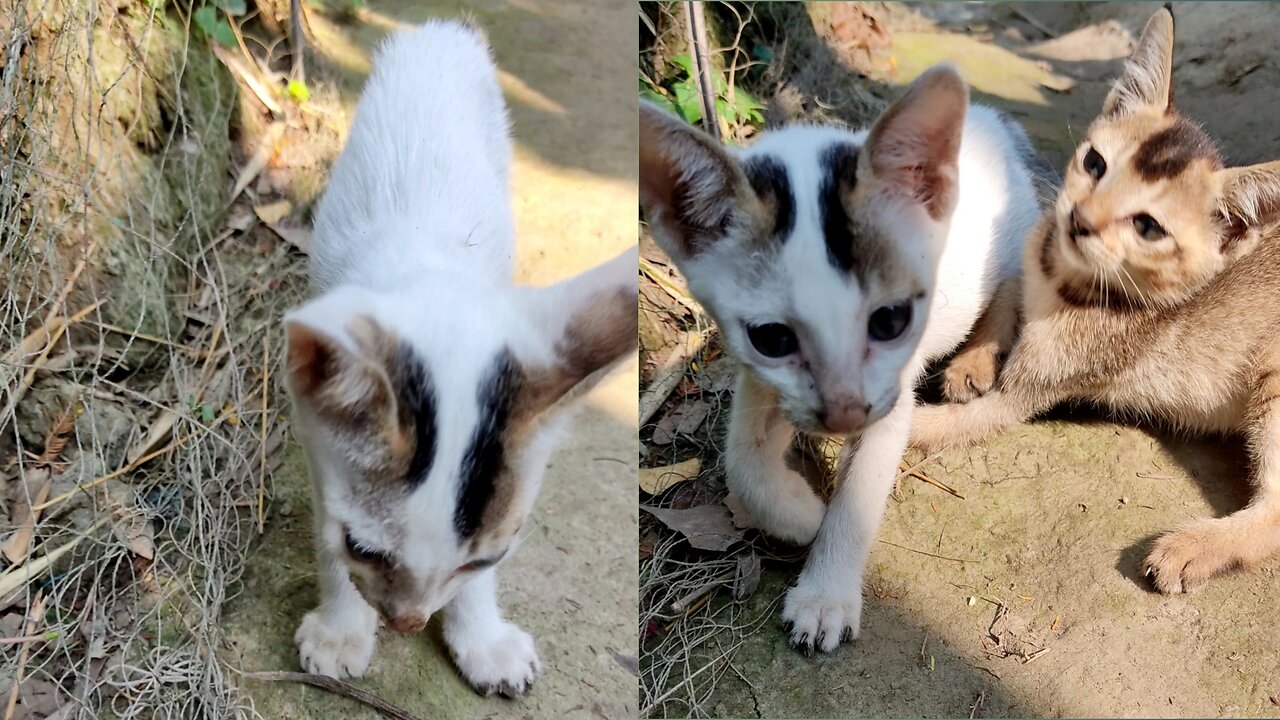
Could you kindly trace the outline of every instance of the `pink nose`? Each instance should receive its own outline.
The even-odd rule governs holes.
[[[848,434],[861,429],[866,422],[871,407],[859,398],[846,397],[830,401],[824,410],[821,417],[822,423],[828,432],[840,434]]]
[[[391,627],[400,633],[409,634],[420,632],[425,627],[427,620],[421,614],[413,613],[408,613],[403,615],[397,615],[390,620]]]

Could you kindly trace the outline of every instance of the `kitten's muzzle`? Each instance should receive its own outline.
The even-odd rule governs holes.
[[[405,634],[412,634],[417,633],[423,630],[427,622],[427,618],[420,613],[406,613],[394,616],[387,615],[389,625],[398,632]]]
[[[1096,234],[1097,230],[1095,226],[1087,220],[1077,207],[1073,207],[1069,217],[1069,232],[1070,238],[1074,241],[1081,237],[1088,236]]]
[[[831,399],[819,414],[819,420],[826,431],[833,434],[847,435],[861,430],[865,424],[871,411],[872,406],[861,398],[849,397]]]

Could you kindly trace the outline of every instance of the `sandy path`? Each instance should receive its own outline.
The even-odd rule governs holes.
[[[404,638],[384,629],[373,666],[360,686],[423,717],[629,717],[635,715],[635,585],[637,512],[634,499],[636,452],[636,372],[634,362],[591,395],[564,447],[551,462],[527,540],[500,573],[501,592],[508,614],[536,637],[545,668],[530,698],[518,703],[476,698],[450,665],[435,620],[424,635]],[[634,73],[634,8],[626,2],[519,0],[466,4],[491,36],[511,110],[515,133],[514,205],[520,240],[520,279],[535,284],[552,283],[605,259],[635,242],[636,176]],[[279,511],[250,563],[244,594],[231,606],[228,658],[246,669],[297,669],[291,636],[303,613],[315,604],[316,593],[305,466],[295,447],[276,479]],[[368,50],[391,27],[456,13],[457,5],[406,2],[373,3],[353,25],[316,22],[318,65],[339,83],[349,111],[368,67]],[[377,715],[353,703],[301,685],[250,686],[259,711],[267,718],[371,718]]]

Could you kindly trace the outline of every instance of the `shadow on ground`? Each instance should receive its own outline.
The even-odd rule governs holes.
[[[535,636],[545,670],[530,696],[519,703],[479,698],[467,687],[448,660],[436,619],[422,635],[404,637],[383,628],[371,670],[357,685],[421,717],[551,718],[569,716],[620,718],[635,716],[635,583],[637,512],[634,501],[637,371],[633,363],[592,393],[548,470],[521,550],[499,572],[500,594],[508,616]],[[543,284],[558,281],[606,259],[635,242],[636,175],[633,8],[624,1],[523,0],[466,4],[494,46],[513,120],[515,159],[512,181],[520,282]],[[265,535],[251,557],[240,596],[231,606],[225,655],[234,666],[249,670],[296,670],[299,665],[291,637],[303,615],[317,603],[308,477],[302,455],[294,445],[275,479],[276,496]],[[457,17],[461,3],[373,2],[347,25],[314,15],[315,44],[309,57],[312,81],[332,83],[341,91],[347,123],[369,65],[369,51],[388,30],[434,17]],[[379,718],[366,707],[313,688],[293,684],[247,685],[259,712],[266,718]]]

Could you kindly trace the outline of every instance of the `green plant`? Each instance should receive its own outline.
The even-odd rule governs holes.
[[[247,13],[247,0],[213,0],[212,3],[203,5],[194,11],[192,18],[194,23],[204,35],[226,46],[235,46],[237,42],[236,35],[227,17],[240,17]]]
[[[641,97],[668,108],[691,124],[702,121],[702,107],[695,80],[695,70],[692,57],[687,54],[672,57],[672,61],[680,70],[662,85],[656,84],[647,77],[641,76],[639,89]],[[731,89],[721,73],[714,71],[711,75],[717,115],[732,125],[741,124],[763,124],[763,104],[754,96],[741,88]]]

